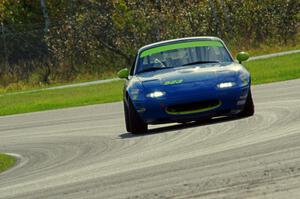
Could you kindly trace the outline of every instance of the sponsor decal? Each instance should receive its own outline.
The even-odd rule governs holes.
[[[171,85],[180,84],[184,81],[182,80],[170,80],[172,81],[168,81],[164,82],[164,85]]]
[[[201,47],[205,46],[210,47],[223,47],[223,45],[221,42],[217,41],[191,41],[187,42],[182,42],[156,47],[149,49],[146,50],[141,53],[140,58],[159,53],[173,50],[178,49],[184,48]]]

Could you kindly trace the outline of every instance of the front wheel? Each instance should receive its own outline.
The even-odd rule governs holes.
[[[124,107],[125,117],[126,127],[127,131],[132,133],[135,134],[143,134],[147,132],[148,130],[148,126],[140,117],[134,107],[130,99],[128,99],[128,103],[127,105],[125,101],[124,103]]]
[[[248,96],[247,97],[246,102],[243,109],[238,115],[240,117],[249,117],[254,115],[255,109],[254,111],[254,106],[251,90],[251,88],[249,88]]]
[[[129,112],[128,107],[125,101],[123,101],[124,111],[125,120],[126,128],[127,132],[131,132],[132,130],[131,129],[131,125],[129,116]]]

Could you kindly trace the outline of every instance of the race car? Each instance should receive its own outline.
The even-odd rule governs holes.
[[[214,117],[227,116],[247,117],[254,115],[254,105],[251,92],[251,78],[249,73],[241,64],[249,58],[249,54],[242,52],[238,53],[237,57],[237,61],[235,61],[224,43],[221,39],[214,37],[191,37],[164,41],[151,44],[140,48],[136,55],[134,62],[130,70],[124,68],[118,72],[118,77],[126,80],[123,92],[123,99],[126,127],[127,131],[136,134],[142,134],[148,132],[148,124],[157,124],[178,122],[183,123],[206,120]]]

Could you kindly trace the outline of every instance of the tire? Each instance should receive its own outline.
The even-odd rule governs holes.
[[[254,106],[251,90],[251,88],[249,88],[248,96],[247,97],[246,102],[242,111],[243,112],[241,112],[237,115],[240,117],[249,117],[254,115],[255,109],[254,111]]]
[[[127,131],[132,133],[133,134],[143,134],[147,132],[148,130],[148,126],[140,117],[134,107],[132,103],[129,98],[127,106],[125,102],[124,103],[125,121],[126,125],[126,129]]]
[[[125,120],[126,128],[127,132],[131,132],[132,130],[131,129],[129,114],[128,106],[127,106],[125,101],[123,101],[124,111]]]

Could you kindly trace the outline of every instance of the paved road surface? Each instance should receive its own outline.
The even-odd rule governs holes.
[[[0,117],[0,150],[21,155],[18,166],[7,172],[0,174],[0,199],[25,199],[29,198],[38,199],[117,198],[269,198],[300,198],[300,79],[286,82],[256,86],[252,89],[256,106],[256,116],[249,118],[236,120],[222,119],[214,120],[211,124],[199,125],[170,125],[158,128],[154,126],[152,132],[146,135],[136,137],[124,132],[122,105],[118,103],[35,113],[4,117]]]

